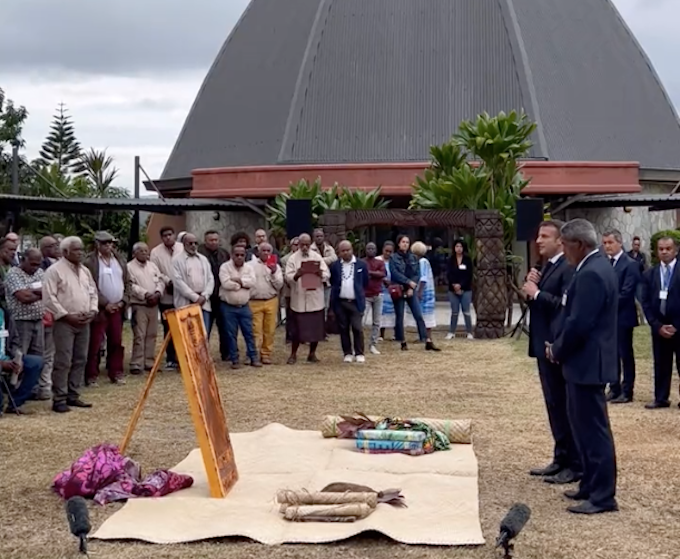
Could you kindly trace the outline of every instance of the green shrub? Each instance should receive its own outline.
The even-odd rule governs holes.
[[[651,243],[651,255],[650,255],[652,264],[654,265],[658,264],[657,249],[656,249],[658,240],[663,237],[669,237],[675,240],[676,245],[680,247],[680,230],[663,230],[655,233],[651,238],[650,245]]]

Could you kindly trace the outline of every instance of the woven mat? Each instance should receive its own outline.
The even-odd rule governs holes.
[[[196,481],[192,488],[158,499],[133,499],[104,522],[93,537],[100,539],[132,539],[161,544],[179,543],[229,536],[247,537],[264,544],[301,543],[326,543],[345,539],[365,531],[375,530],[401,543],[435,545],[475,545],[484,543],[479,517],[478,498],[477,462],[472,445],[452,445],[451,450],[418,457],[399,455],[370,455],[353,451],[354,440],[323,439],[318,431],[297,431],[275,423],[254,432],[231,434],[240,479],[226,499],[210,499],[200,451],[194,450],[172,470],[192,475]],[[313,523],[294,523],[283,520],[274,501],[277,489],[301,489],[318,490],[332,482],[347,482],[367,485],[377,490],[397,487],[402,489],[408,508],[402,510],[381,504],[367,519],[347,524]]]

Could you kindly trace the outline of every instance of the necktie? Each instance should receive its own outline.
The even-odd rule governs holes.
[[[615,267],[616,261],[617,260],[613,257],[610,258],[610,262],[613,268],[614,265]]]
[[[671,270],[669,265],[663,265],[663,272],[662,291],[666,291],[666,298],[667,294],[670,284],[671,276]],[[666,299],[660,299],[660,311],[663,316],[666,312],[666,306],[667,302]]]

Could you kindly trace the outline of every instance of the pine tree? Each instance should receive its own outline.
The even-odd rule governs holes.
[[[76,139],[72,120],[64,104],[61,102],[50,126],[50,131],[40,151],[40,161],[45,165],[56,164],[63,174],[71,174],[78,175],[84,172],[80,144]]]

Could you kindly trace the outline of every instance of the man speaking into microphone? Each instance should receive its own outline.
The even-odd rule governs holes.
[[[552,362],[561,363],[567,387],[568,414],[583,466],[583,474],[579,489],[565,492],[567,498],[584,501],[568,508],[570,513],[593,514],[618,510],[615,496],[617,471],[614,442],[608,415],[605,393],[605,384],[616,382],[618,374],[616,343],[619,289],[616,273],[598,248],[598,239],[594,227],[585,219],[574,219],[561,228],[562,241],[566,258],[575,268],[573,279],[562,300],[563,315],[555,342],[546,344],[546,355]]]
[[[530,475],[543,476],[545,482],[561,484],[572,483],[580,479],[582,469],[567,413],[566,385],[561,365],[548,361],[545,351],[546,343],[553,343],[559,314],[562,308],[562,297],[570,283],[573,275],[573,267],[569,265],[563,253],[560,230],[563,224],[559,221],[545,221],[539,227],[536,243],[542,262],[541,271],[532,268],[523,287],[529,306],[530,316],[529,356],[537,359],[538,369],[550,426],[554,441],[554,454],[552,462],[546,467],[531,470]]]

